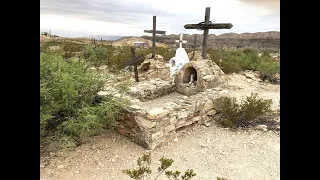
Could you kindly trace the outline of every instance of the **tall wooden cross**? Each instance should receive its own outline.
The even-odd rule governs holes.
[[[153,16],[153,30],[144,30],[144,32],[148,33],[152,33],[152,37],[153,35],[152,40],[152,58],[155,58],[155,47],[156,49],[155,45],[155,42],[156,34],[165,34],[166,31],[164,31],[156,30],[156,16]]]
[[[179,43],[179,48],[182,48],[182,43],[187,43],[187,41],[183,40],[183,35],[184,34],[180,33],[180,40],[176,40],[175,42]]]
[[[187,24],[183,27],[186,29],[199,29],[204,30],[203,37],[202,55],[203,59],[207,59],[207,43],[209,31],[209,29],[230,29],[234,26],[230,23],[211,23],[210,18],[210,7],[206,7],[205,14],[205,21],[198,24]]]

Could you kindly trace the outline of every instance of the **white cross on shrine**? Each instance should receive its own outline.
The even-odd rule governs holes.
[[[179,48],[182,48],[182,43],[187,43],[187,41],[183,40],[183,35],[184,34],[180,33],[180,40],[178,40],[174,41],[179,43]]]

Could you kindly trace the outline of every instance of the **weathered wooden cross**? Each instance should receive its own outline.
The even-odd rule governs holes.
[[[211,23],[210,18],[210,7],[206,7],[205,14],[205,21],[198,24],[187,24],[183,27],[186,29],[199,29],[204,30],[203,37],[202,55],[202,56],[205,60],[207,57],[207,43],[209,31],[209,29],[230,29],[234,26],[230,23]]]
[[[182,43],[187,43],[187,41],[183,40],[183,35],[184,34],[180,33],[180,40],[176,40],[175,42],[179,43],[179,48],[182,48]]]
[[[128,62],[127,66],[132,66],[134,67],[133,71],[134,70],[135,77],[135,81],[138,82],[139,82],[138,73],[137,67],[137,63],[142,59],[142,55],[136,56],[135,55],[135,51],[133,47],[131,47],[132,59]]]
[[[155,46],[155,42],[156,34],[165,34],[166,31],[164,31],[156,30],[156,16],[153,16],[153,30],[144,30],[144,32],[148,33],[152,33],[152,37],[153,35],[152,40],[152,58],[155,58],[155,51],[156,47]]]

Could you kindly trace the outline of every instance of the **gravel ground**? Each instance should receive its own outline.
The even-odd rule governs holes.
[[[184,171],[189,168],[194,170],[197,174],[193,179],[196,180],[211,180],[216,178],[216,176],[224,177],[228,179],[273,179],[280,179],[280,136],[271,131],[265,132],[252,130],[235,132],[230,130],[218,127],[214,125],[208,127],[196,125],[187,129],[177,134],[177,141],[172,141],[152,151],[152,170],[157,170],[158,161],[162,156],[173,159],[174,163],[170,169]],[[120,171],[122,170],[136,167],[136,161],[145,151],[143,148],[133,143],[127,138],[112,132],[100,136],[92,138],[85,144],[77,148],[65,158],[51,156],[49,162],[43,159],[43,164],[48,163],[41,171],[40,179],[56,180],[60,179],[67,180],[72,179],[83,180],[87,179],[100,180],[111,180],[116,179],[123,180],[130,179]],[[165,179],[164,176],[158,180]]]

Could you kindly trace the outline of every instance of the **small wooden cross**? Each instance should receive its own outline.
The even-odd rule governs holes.
[[[128,62],[127,66],[132,66],[133,64],[134,68],[135,80],[137,82],[139,82],[138,73],[137,67],[137,63],[142,59],[142,55],[136,56],[135,55],[135,51],[133,47],[131,47],[132,59]]]
[[[205,14],[205,21],[198,24],[187,24],[183,27],[186,29],[199,29],[204,30],[203,37],[202,58],[207,59],[207,43],[209,31],[209,29],[230,29],[234,26],[230,23],[211,23],[210,18],[210,7],[206,7]]]
[[[179,48],[182,48],[182,43],[187,43],[187,41],[183,40],[183,35],[184,34],[180,33],[180,40],[176,40],[175,42],[179,43]]]
[[[152,58],[155,58],[155,47],[156,49],[155,45],[155,42],[156,34],[165,34],[166,31],[162,31],[156,30],[156,16],[153,16],[153,30],[144,30],[144,32],[148,33],[152,33]]]

